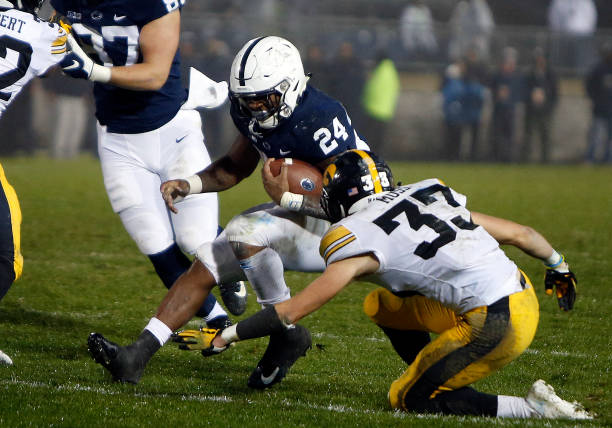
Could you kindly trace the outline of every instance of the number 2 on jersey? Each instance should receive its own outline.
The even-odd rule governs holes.
[[[31,60],[31,56],[33,51],[31,45],[27,42],[16,39],[7,35],[0,36],[0,57],[1,57],[6,59],[8,50],[16,51],[18,55],[16,67],[4,73],[0,74],[0,89],[6,88],[12,85],[22,78],[26,73],[29,67]],[[13,94],[9,92],[0,91],[0,99],[7,102]]]

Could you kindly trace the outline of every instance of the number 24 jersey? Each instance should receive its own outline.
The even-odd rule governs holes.
[[[500,248],[498,242],[482,227],[472,223],[470,212],[465,208],[466,197],[445,186],[438,179],[429,179],[413,184],[403,186],[374,198],[366,207],[335,224],[322,239],[320,250],[327,264],[350,257],[370,253],[374,254],[380,263],[379,271],[370,279],[393,292],[414,291],[438,301],[459,313],[463,313],[477,307],[491,304],[503,297],[523,290],[518,280],[517,267]]]
[[[43,21],[31,14],[12,8],[0,8],[0,50],[3,54],[0,58],[0,116],[24,86],[32,79],[45,73],[49,68],[62,60],[66,51],[66,32],[60,26]]]

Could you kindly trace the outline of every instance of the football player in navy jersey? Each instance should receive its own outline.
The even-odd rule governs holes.
[[[193,254],[198,246],[215,238],[218,227],[218,206],[216,193],[186,198],[179,203],[180,213],[171,216],[158,194],[160,182],[199,171],[211,162],[204,143],[199,112],[185,105],[189,94],[180,81],[180,58],[178,49],[180,30],[180,12],[185,0],[52,0],[51,4],[57,13],[66,17],[70,22],[74,36],[69,36],[68,41],[71,51],[62,62],[63,71],[72,77],[90,79],[94,84],[99,153],[106,191],[113,209],[120,217],[126,229],[144,255],[148,256],[161,280],[168,288],[192,264],[184,253]],[[227,314],[210,294],[198,312],[211,327],[230,323]],[[244,284],[236,283],[231,290],[222,290],[222,296],[233,300],[225,303],[232,312],[241,313],[247,305]]]
[[[215,241],[201,246],[196,251],[197,259],[187,273],[178,279],[160,306],[152,325],[163,324],[167,333],[163,336],[149,328],[159,341],[143,338],[128,347],[119,347],[95,332],[89,339],[89,349],[95,359],[109,369],[116,380],[137,382],[148,359],[159,346],[170,338],[169,331],[182,327],[193,315],[193,311],[208,294],[214,284],[248,279],[255,291],[259,303],[267,307],[290,298],[290,292],[284,280],[284,270],[322,272],[325,263],[318,253],[319,240],[329,225],[317,199],[287,192],[286,172],[274,178],[269,169],[271,159],[291,157],[314,164],[322,170],[338,155],[346,150],[358,148],[367,149],[367,144],[360,139],[341,103],[308,84],[309,77],[305,74],[299,52],[288,40],[274,36],[255,38],[247,42],[237,54],[231,67],[230,84],[231,115],[239,133],[230,151],[205,169],[184,179],[169,180],[161,185],[162,194],[169,208],[174,212],[183,210],[174,200],[195,194],[221,191],[230,188],[252,173],[262,157],[265,161],[263,172],[264,186],[275,202],[255,207],[231,220],[226,229]],[[310,347],[310,336],[306,328],[299,327],[271,337],[267,350],[249,379],[248,385],[262,390],[282,380],[291,364]],[[206,350],[205,354],[217,353],[223,350]]]
[[[44,0],[0,0],[0,70],[0,117],[21,90],[34,78],[43,75],[51,67],[59,63],[65,57],[67,32],[58,25],[43,21],[38,18],[37,13]],[[5,296],[14,281],[20,277],[23,267],[23,260],[20,243],[21,211],[16,192],[7,179],[0,163],[0,300]],[[12,364],[10,357],[0,351],[0,364]]]
[[[284,270],[323,272],[326,263],[319,254],[319,243],[330,224],[321,206],[320,201],[288,193],[285,173],[273,178],[269,168],[270,157],[291,156],[308,161],[324,169],[340,154],[350,149],[367,147],[354,130],[342,105],[308,84],[297,49],[288,41],[278,37],[265,37],[251,40],[239,51],[232,65],[230,80],[233,119],[241,132],[229,153],[204,170],[183,180],[172,180],[162,184],[161,191],[170,209],[175,210],[174,198],[192,193],[223,190],[233,186],[254,171],[261,156],[267,158],[263,170],[264,185],[276,204],[263,204],[235,217],[216,240],[198,248],[195,260],[188,272],[177,280],[160,305],[154,319],[168,330],[176,330],[185,325],[216,283],[248,277],[262,306],[269,308],[291,298],[283,277]],[[117,381],[137,383],[149,359],[172,335],[154,337],[153,330],[150,335],[143,334],[129,346],[119,346],[98,333],[89,335],[88,347],[93,358],[107,369]],[[268,347],[248,381],[250,387],[258,389],[268,388],[282,380],[291,366],[311,345],[310,333],[302,326],[296,325],[291,328],[279,329],[271,333]],[[210,337],[219,332],[209,329],[180,331],[171,337],[183,350],[201,350],[205,356],[222,352],[228,348],[211,346]],[[575,288],[568,285],[568,293],[559,301],[565,310],[572,309]],[[561,257],[554,251],[547,263],[559,266]],[[508,243],[516,244],[514,230],[507,237]],[[519,232],[532,230],[518,226]]]

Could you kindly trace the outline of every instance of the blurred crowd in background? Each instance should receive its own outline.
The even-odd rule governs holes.
[[[373,149],[391,159],[419,160],[522,162],[612,162],[612,2],[605,0],[553,0],[536,2],[525,0],[339,0],[332,2],[320,0],[191,0],[183,9],[181,50],[185,79],[191,65],[217,81],[228,80],[232,57],[247,40],[260,35],[280,35],[292,41],[300,49],[306,71],[312,74],[311,83],[343,102],[357,130],[367,139]],[[46,152],[55,158],[70,158],[84,151],[96,152],[95,122],[89,82],[68,81],[57,71],[34,83],[16,100],[0,125],[5,136],[0,155]],[[209,150],[214,158],[224,153],[236,136],[227,105],[202,113]]]

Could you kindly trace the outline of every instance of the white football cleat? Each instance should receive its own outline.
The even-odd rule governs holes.
[[[5,365],[12,365],[13,363],[13,362],[10,357],[0,350],[0,365],[4,364]]]
[[[593,419],[593,415],[586,411],[579,402],[575,402],[571,403],[562,399],[556,395],[553,387],[549,385],[544,381],[540,379],[535,382],[528,393],[526,399],[528,403],[537,413],[541,418],[562,419]]]

